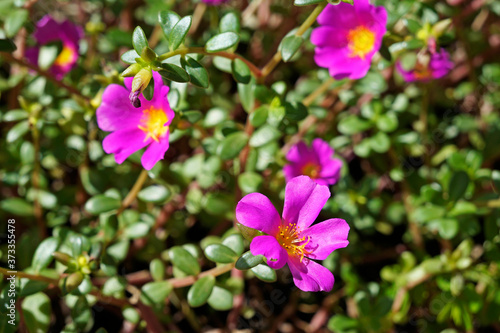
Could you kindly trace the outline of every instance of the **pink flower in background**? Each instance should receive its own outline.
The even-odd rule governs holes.
[[[343,2],[337,5],[328,4],[319,16],[317,20],[320,26],[314,29],[311,36],[312,43],[316,45],[314,58],[317,65],[329,69],[330,75],[336,79],[348,78],[357,79],[364,77],[369,69],[373,55],[378,51],[381,45],[383,36],[386,31],[387,13],[384,7],[376,7],[370,4],[368,0],[354,0],[354,6]]]
[[[441,48],[439,52],[436,52],[431,55],[428,64],[423,64],[418,62],[413,69],[409,70],[405,70],[399,60],[396,64],[396,68],[406,82],[420,81],[424,82],[443,77],[448,74],[453,67],[453,63],[450,59],[449,53],[442,48]]]
[[[62,50],[59,54],[48,71],[58,79],[62,79],[67,72],[74,68],[78,59],[79,42],[83,37],[83,32],[82,28],[67,20],[62,22],[58,22],[49,15],[45,15],[36,25],[35,30],[33,35],[38,45],[27,49],[26,54],[27,60],[31,63],[38,66],[38,61],[40,46],[47,44],[51,42],[56,42],[60,41],[62,44]]]
[[[154,92],[152,100],[148,101],[140,94],[139,98],[141,106],[136,109],[131,103],[129,97],[133,78],[125,78],[125,87],[115,84],[109,85],[105,90],[102,97],[102,103],[96,111],[98,125],[101,130],[112,132],[103,141],[103,148],[106,153],[115,155],[116,162],[120,164],[133,153],[147,146],[141,160],[143,167],[149,171],[160,160],[164,158],[165,153],[169,147],[169,126],[175,115],[169,104],[167,97],[170,87],[164,85],[160,74],[153,72]]]
[[[229,0],[202,0],[202,2],[210,5],[218,5],[226,2]]]
[[[334,185],[339,179],[342,166],[342,161],[338,159],[333,158],[334,151],[329,145],[329,144],[321,139],[314,139],[310,147],[308,147],[304,142],[300,142],[291,148],[286,157],[290,164],[286,165],[283,170],[287,181],[289,181],[297,176],[304,175],[308,176],[320,185]]]
[[[330,196],[330,193],[327,186],[319,185],[308,177],[304,176],[298,176],[286,184],[284,208],[282,218],[268,198],[260,193],[252,193],[245,196],[238,204],[236,208],[236,217],[239,222],[247,227],[259,230],[267,234],[255,237],[251,243],[250,248],[252,255],[263,255],[267,260],[268,265],[274,269],[279,269],[288,264],[296,286],[303,291],[330,291],[334,284],[334,276],[328,269],[312,260],[324,260],[336,249],[346,247],[349,243],[347,239],[350,227],[343,219],[330,219],[312,226],[319,213]]]

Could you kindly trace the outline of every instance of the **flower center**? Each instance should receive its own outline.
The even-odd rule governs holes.
[[[417,63],[414,69],[414,74],[416,79],[421,80],[425,80],[431,78],[432,78],[432,71],[429,67],[419,63]]]
[[[321,170],[321,166],[317,164],[311,162],[309,163],[308,163],[302,167],[302,174],[308,176],[312,179],[317,179]]]
[[[54,62],[54,64],[61,66],[65,66],[70,64],[73,60],[75,53],[74,49],[70,47],[66,46],[63,46],[63,49]]]
[[[302,263],[303,257],[311,252],[307,250],[305,248],[311,237],[307,237],[307,242],[305,236],[300,237],[301,232],[300,227],[297,227],[296,224],[290,224],[285,226],[280,224],[278,233],[276,238],[281,246],[287,251],[289,255],[295,257],[299,257]]]
[[[375,43],[375,36],[373,32],[364,26],[360,26],[354,29],[353,29],[348,32],[349,48],[351,52],[350,57],[358,57],[365,58],[366,55],[372,51]]]
[[[159,143],[159,138],[164,136],[169,130],[169,126],[166,126],[168,119],[164,111],[160,109],[155,109],[153,106],[148,109],[144,109],[140,124],[138,128],[145,132],[146,136],[145,140],[151,138]]]

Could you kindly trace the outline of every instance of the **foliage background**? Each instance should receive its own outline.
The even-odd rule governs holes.
[[[313,47],[308,40],[289,63],[281,63],[260,83],[237,84],[232,76],[228,61],[208,56],[200,60],[209,71],[210,85],[207,90],[189,84],[171,83],[177,126],[164,161],[154,167],[137,199],[116,218],[116,212],[140,173],[140,154],[135,154],[120,166],[101,150],[104,133],[96,129],[95,112],[103,89],[112,82],[121,83],[120,72],[126,68],[119,55],[132,48],[132,30],[141,25],[158,55],[167,51],[167,41],[158,25],[158,12],[168,10],[200,19],[199,25],[188,34],[185,45],[202,46],[219,31],[220,19],[229,12],[242,23],[230,25],[241,37],[235,51],[261,68],[272,58],[284,36],[303,22],[315,6],[294,7],[291,0],[231,1],[227,5],[208,7],[200,17],[201,6],[193,1],[153,0],[4,1],[0,4],[0,33],[14,41],[18,50],[1,54],[0,103],[1,128],[0,153],[0,229],[6,232],[8,219],[16,219],[17,270],[28,275],[18,283],[17,329],[30,332],[89,331],[198,331],[212,328],[247,329],[258,331],[411,332],[500,332],[500,301],[499,275],[500,249],[500,149],[499,84],[500,4],[492,0],[405,1],[375,1],[389,12],[388,30],[381,56],[376,56],[369,73],[362,80],[334,82],[311,97],[330,77],[313,62]],[[244,194],[255,191],[266,193],[281,210],[285,183],[282,171],[285,147],[302,138],[308,142],[318,136],[329,142],[345,163],[339,183],[331,187],[332,196],[317,220],[337,217],[345,219],[351,227],[348,247],[332,254],[323,264],[334,272],[337,281],[331,293],[302,293],[294,286],[287,268],[278,271],[232,270],[218,276],[208,304],[193,308],[189,293],[189,276],[216,266],[204,251],[207,245],[223,241],[239,255],[249,247],[233,227],[235,205]],[[59,84],[23,66],[18,61],[38,19],[47,13],[72,20],[86,29],[77,67]],[[415,36],[426,22],[433,24],[450,17],[452,23],[438,42],[450,52],[456,67],[442,80],[407,85],[394,70],[395,59],[412,62],[422,43]],[[89,264],[79,288],[66,295],[65,265],[53,260],[52,253],[57,250],[75,258],[93,256],[100,265]],[[7,267],[7,233],[0,235],[2,267]],[[4,280],[0,297],[0,312],[6,312],[8,283]],[[0,320],[1,332],[15,331],[2,313]]]

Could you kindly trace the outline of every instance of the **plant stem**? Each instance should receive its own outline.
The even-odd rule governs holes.
[[[135,183],[123,201],[120,208],[118,210],[117,215],[121,214],[123,211],[125,209],[133,202],[137,195],[140,190],[141,190],[144,183],[148,177],[148,171],[144,169],[143,169]]]
[[[210,52],[206,51],[203,47],[186,47],[162,54],[158,58],[159,61],[162,61],[174,56],[179,55],[184,55],[193,53],[206,55],[211,56],[218,56],[230,59],[232,60],[237,58],[243,61],[249,68],[254,75],[254,76],[259,77],[262,75],[260,69],[251,62],[240,55],[233,53],[223,51],[215,52]]]
[[[27,68],[37,72],[40,75],[46,78],[54,83],[58,86],[65,89],[69,92],[83,99],[88,102],[92,99],[82,94],[79,90],[72,86],[68,85],[62,81],[60,81],[55,78],[48,72],[41,69],[36,66],[29,63],[25,61],[14,57],[8,53],[0,52],[1,55],[9,62],[13,62]]]
[[[193,15],[192,24],[189,33],[191,35],[195,33],[198,28],[198,27],[207,8],[206,4],[202,2],[201,2],[196,5]]]
[[[36,194],[34,200],[34,213],[37,224],[39,228],[39,234],[42,240],[46,238],[46,229],[45,224],[43,220],[43,211],[42,207],[40,203],[40,163],[39,159],[40,149],[40,132],[37,126],[38,116],[39,112],[37,110],[30,118],[30,125],[32,133],[33,142],[34,150],[34,163],[32,175],[32,185],[34,189]]]
[[[330,77],[330,78],[323,82],[320,86],[304,99],[302,103],[306,106],[310,106],[318,97],[329,89],[331,85],[335,82],[335,78]]]
[[[195,283],[199,279],[206,276],[210,275],[216,277],[230,271],[234,267],[235,263],[230,263],[232,264],[227,264],[216,267],[201,273],[197,276],[189,276],[182,278],[173,278],[166,280],[175,288],[179,288],[189,286]]]
[[[59,279],[55,279],[48,277],[40,275],[36,275],[27,273],[20,271],[15,271],[15,273],[9,273],[12,272],[7,269],[0,267],[0,274],[7,275],[14,275],[18,278],[26,278],[32,280],[40,281],[49,283],[57,285]]]
[[[298,29],[295,34],[295,36],[301,37],[314,23],[319,15],[328,3],[325,2],[317,5],[316,7]],[[279,49],[274,55],[272,59],[261,69],[262,75],[262,79],[268,76],[281,61],[282,57]]]

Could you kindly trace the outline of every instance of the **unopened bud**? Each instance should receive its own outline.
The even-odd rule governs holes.
[[[452,21],[449,17],[448,19],[442,20],[436,23],[432,28],[432,35],[437,38],[438,38],[445,33],[447,29],[451,26],[452,22]]]
[[[141,103],[139,97],[140,91],[135,91],[137,92],[131,92],[129,96],[130,101],[132,105],[136,108],[137,108],[141,107]]]
[[[70,293],[78,287],[82,282],[84,278],[84,275],[80,272],[75,272],[70,275],[65,279],[64,290],[68,293]]]
[[[124,77],[132,77],[136,75],[142,68],[142,66],[136,63],[129,66],[129,67],[122,72],[121,76]]]
[[[152,70],[143,68],[135,75],[132,84],[132,92],[140,91],[141,94],[148,85],[152,77]]]
[[[141,58],[145,60],[146,62],[150,63],[156,60],[157,56],[155,52],[149,47],[146,47],[142,50],[141,54]]]
[[[52,254],[55,259],[56,260],[61,263],[67,266],[70,261],[74,259],[69,255],[65,253],[59,252],[57,252],[57,251]]]

